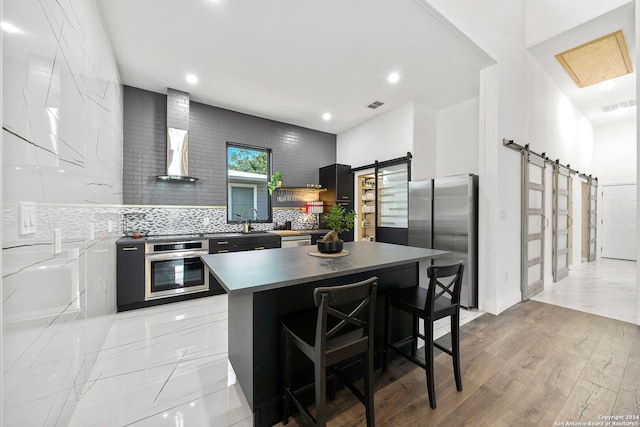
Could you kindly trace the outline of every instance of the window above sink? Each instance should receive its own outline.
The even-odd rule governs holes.
[[[272,214],[271,199],[269,195],[267,183],[271,174],[271,150],[267,148],[257,147],[227,142],[227,223],[249,220],[253,222],[272,222]]]

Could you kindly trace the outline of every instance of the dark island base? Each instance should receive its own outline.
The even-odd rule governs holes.
[[[312,294],[315,287],[337,285],[356,282],[376,275],[379,280],[376,308],[376,318],[374,344],[376,353],[375,358],[376,369],[382,365],[384,323],[385,292],[390,289],[415,284],[418,280],[418,263],[410,263],[404,265],[355,274],[250,294],[241,294],[229,295],[229,358],[234,368],[237,378],[254,412],[254,426],[270,426],[281,421],[282,415],[282,372],[280,356],[282,343],[280,323],[281,318],[296,312],[314,308]],[[410,317],[399,312],[394,312],[394,340],[409,336],[412,326]],[[305,383],[313,366],[303,357],[294,357],[293,378],[300,383]],[[352,375],[356,377],[361,376],[361,369],[352,369]]]

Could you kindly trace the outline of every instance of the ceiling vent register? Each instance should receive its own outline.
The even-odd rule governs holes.
[[[375,109],[384,105],[384,103],[379,101],[375,101],[373,102],[367,106],[368,108]]]
[[[635,104],[637,103],[636,98],[632,100],[624,101],[617,103],[601,107],[603,111],[604,112],[608,112],[615,111],[621,109],[630,108],[637,105]]]

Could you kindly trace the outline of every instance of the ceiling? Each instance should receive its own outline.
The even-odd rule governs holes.
[[[191,93],[191,100],[253,115],[332,133],[339,133],[410,101],[415,101],[437,111],[479,95],[478,71],[495,62],[423,0],[326,0],[320,3],[290,0],[97,0],[117,59],[124,84],[161,93],[169,87]],[[635,71],[635,47],[634,2],[630,3],[529,48],[542,68],[595,127],[635,118],[635,107],[605,113],[602,108],[637,99],[635,73],[613,79],[614,86],[604,91],[601,83],[579,89],[556,59],[555,55],[615,31],[622,29]],[[399,82],[393,85],[387,81],[388,74],[395,71],[401,76]],[[191,72],[200,78],[197,84],[186,83],[185,76]],[[379,100],[385,104],[374,110],[366,106]],[[322,115],[329,112],[332,120],[323,120]]]
[[[319,2],[288,0],[99,0],[99,7],[112,44],[124,84],[164,94],[168,87],[189,92],[193,101],[332,133],[338,133],[413,100],[437,111],[479,95],[479,70],[495,62],[467,38],[455,29],[423,0],[326,0]],[[198,84],[189,84],[184,80],[188,72],[198,75]],[[396,71],[401,79],[395,84],[388,83],[387,75]],[[366,106],[379,100],[385,104],[374,110]],[[328,122],[321,117],[326,111],[333,116]]]
[[[603,107],[608,107],[636,100],[636,67],[635,47],[634,1],[620,7],[529,48],[529,50],[544,70],[558,86],[595,127],[628,120],[634,120],[637,108],[618,108],[613,111],[603,111]],[[579,88],[556,59],[555,55],[619,30],[622,30],[633,66],[634,72],[608,81],[609,83],[601,83]]]

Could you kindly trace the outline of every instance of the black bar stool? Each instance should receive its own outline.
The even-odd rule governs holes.
[[[433,359],[434,355],[433,346],[452,356],[454,373],[457,391],[462,391],[462,386],[460,370],[459,332],[460,316],[460,298],[463,270],[464,265],[460,262],[456,264],[443,266],[430,266],[427,270],[429,285],[427,289],[417,286],[412,286],[390,291],[387,295],[385,317],[385,351],[382,370],[387,371],[390,354],[389,350],[393,350],[425,370],[429,400],[431,408],[436,409]],[[411,336],[395,343],[391,343],[391,310],[392,306],[413,315],[413,330]],[[433,341],[433,321],[449,316],[451,320],[451,334],[452,348],[448,349]],[[419,361],[416,357],[418,337],[425,341],[425,362]],[[418,330],[418,317],[424,320],[424,335],[420,334]],[[400,348],[401,345],[411,341],[411,350],[410,354]]]
[[[314,299],[317,309],[288,317],[282,320],[282,328],[284,336],[284,399],[283,424],[287,424],[290,416],[290,402],[293,401],[300,411],[316,426],[325,426],[327,418],[326,409],[326,369],[337,363],[364,353],[364,395],[336,369],[332,370],[366,407],[367,426],[374,427],[373,374],[373,334],[377,278],[373,277],[362,282],[332,287],[319,287],[314,290]],[[296,395],[301,389],[291,390],[291,382],[292,344],[299,348],[314,364],[316,418],[300,402]],[[335,387],[335,377],[333,383]]]

